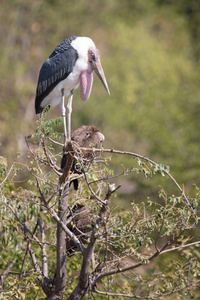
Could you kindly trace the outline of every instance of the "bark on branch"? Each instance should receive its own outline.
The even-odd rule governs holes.
[[[114,184],[110,185],[108,185],[108,190],[104,201],[100,202],[103,203],[101,208],[97,219],[96,224],[93,229],[90,239],[90,241],[84,253],[83,254],[83,259],[80,273],[79,277],[79,281],[76,287],[72,293],[68,298],[68,300],[74,300],[74,299],[78,300],[82,299],[85,294],[91,289],[91,285],[90,278],[91,280],[89,268],[92,258],[94,254],[95,244],[98,237],[98,232],[100,227],[105,224],[109,215],[109,201],[111,196],[120,186],[116,188]]]

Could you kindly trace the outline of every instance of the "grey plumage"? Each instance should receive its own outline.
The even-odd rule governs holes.
[[[55,87],[58,83],[68,77],[72,71],[78,57],[77,51],[71,46],[71,42],[76,39],[76,35],[66,39],[57,46],[53,52],[49,57],[44,63],[41,68],[36,91],[35,106],[36,115],[42,112],[44,108],[40,106],[43,100]]]

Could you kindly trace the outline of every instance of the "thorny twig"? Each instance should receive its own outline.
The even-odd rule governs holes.
[[[123,151],[111,149],[107,149],[101,148],[102,149],[79,147],[80,150],[88,152],[110,153],[116,154],[133,156],[140,159],[144,160],[150,163],[155,166],[159,166],[159,164],[148,158],[144,156],[133,152],[127,151]],[[170,178],[181,192],[182,195],[187,205],[191,210],[195,218],[195,222],[193,226],[189,227],[188,229],[194,226],[198,223],[198,218],[189,201],[184,191],[180,186],[173,176],[165,169],[161,170]],[[61,171],[62,172],[60,168],[59,168],[51,161],[50,156],[49,158],[46,151],[47,160],[47,164],[49,161],[49,165],[56,173]],[[35,156],[33,152],[31,151],[26,138],[27,145],[32,154]],[[94,193],[91,188],[91,191],[94,195]],[[100,199],[97,200],[101,201]],[[88,185],[90,188],[89,184]]]
[[[42,159],[35,154],[30,147],[26,136],[25,139],[25,140],[28,148],[30,152],[35,159],[40,161],[40,162],[45,164],[48,165],[59,177],[62,173],[62,170],[54,163],[53,162],[50,156],[48,155],[44,141],[44,139],[41,139],[42,144],[43,148],[45,154],[47,159]]]
[[[159,166],[159,164],[148,158],[144,156],[133,152],[127,151],[123,151],[111,149],[107,149],[101,148],[102,149],[79,147],[80,150],[88,152],[110,153],[116,154],[133,156],[140,159],[144,160],[150,163],[155,166]],[[171,179],[180,191],[188,207],[189,207],[193,214],[195,219],[195,223],[191,226],[186,229],[188,229],[194,227],[198,222],[198,218],[187,197],[185,194],[184,190],[183,190],[175,179],[166,169],[161,170]],[[47,163],[49,159],[49,165],[56,173],[61,171],[62,173],[62,170],[55,165],[48,157],[47,159]],[[92,189],[91,190],[90,184],[87,180],[86,176],[85,176],[88,186],[92,194],[101,202],[102,200],[96,195]],[[27,140],[26,138],[27,146],[28,144]],[[33,152],[31,152],[34,156],[35,156]]]
[[[99,149],[95,149],[80,147],[83,151],[94,152],[106,153],[110,153],[124,155],[133,156],[137,158],[139,158],[148,162],[155,166],[159,166],[159,164],[148,158],[139,154],[127,151],[123,151],[111,149],[103,149],[105,148]],[[183,190],[173,176],[165,169],[161,170],[170,178],[181,192],[182,195],[187,205],[191,210],[195,218],[195,223],[191,226],[186,229],[188,229],[194,227],[198,222],[198,218],[187,197],[185,194],[184,190]]]
[[[129,265],[125,267],[119,268],[120,267],[107,271],[101,273],[95,278],[94,285],[101,279],[110,275],[113,275],[119,273],[125,272],[136,268],[142,265],[143,263],[144,262],[140,261],[134,264]],[[150,261],[154,259],[154,258],[158,256],[169,246],[173,243],[172,239],[171,241],[167,241],[159,251],[157,251],[150,256],[146,258],[148,259],[146,260]]]
[[[88,281],[88,276],[89,272],[88,265],[90,265],[91,257],[92,253],[94,252],[94,248],[96,239],[95,234],[94,230],[86,251],[82,245],[83,261],[81,270],[80,279],[85,277]],[[142,260],[137,263],[133,264],[121,268],[117,267],[108,271],[102,272],[99,275],[95,276],[94,281],[92,282],[93,290],[95,292],[95,286],[98,281],[104,277],[115,274],[128,271],[138,267],[142,265]],[[144,156],[132,152],[113,150],[115,149],[100,149],[82,148],[80,147],[81,150],[91,152],[104,152],[116,154],[127,155],[133,156],[140,159],[144,160],[150,163],[155,166],[159,166],[159,164]],[[167,170],[163,169],[162,171],[170,178],[181,192],[185,202],[192,212],[195,218],[195,222],[190,228],[197,224],[198,220],[197,216],[190,203],[184,191],[177,182]],[[157,245],[155,242],[156,248],[156,252],[146,259],[150,261],[156,257],[166,252],[181,248],[182,246],[169,249],[165,249],[172,245],[175,240],[172,239],[166,243],[161,249],[158,249]],[[47,202],[44,197],[41,189],[39,186],[39,191],[43,199],[44,204],[48,211],[51,216],[60,224],[62,224],[56,217],[53,210],[49,207]],[[104,201],[98,197],[91,187],[92,182],[88,182],[88,180],[85,172],[83,171],[84,176],[89,188],[91,192],[94,196],[104,207],[106,203],[104,199]],[[60,170],[52,161],[48,154],[44,144],[44,151],[47,158],[47,164],[53,169]],[[62,227],[65,231],[73,240],[76,246],[81,250],[80,242],[79,240],[75,242],[73,238],[73,233],[66,232],[63,225]],[[67,167],[67,174],[64,178],[63,183],[69,176],[70,167]],[[163,224],[162,224],[158,233],[158,238],[162,229]],[[113,293],[104,293],[111,296]],[[99,221],[100,223],[100,219],[97,220],[97,226]],[[87,285],[85,280],[84,285],[88,286]],[[84,283],[83,282],[79,283],[79,285]],[[192,243],[188,245],[188,246],[194,244]],[[182,247],[186,247],[187,245],[184,245]],[[73,155],[72,158],[73,161]]]

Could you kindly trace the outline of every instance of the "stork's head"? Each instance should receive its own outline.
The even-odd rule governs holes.
[[[92,73],[94,70],[98,77],[101,81],[108,94],[110,94],[108,86],[100,60],[100,54],[94,43],[90,38],[84,37],[79,37],[72,42],[72,46],[77,50],[79,58],[80,76],[80,92],[82,100],[86,100],[89,98],[92,86],[93,80],[93,75]]]
[[[100,54],[97,48],[89,48],[88,51],[88,60],[91,67],[94,72],[95,70],[95,72],[101,81],[105,88],[108,94],[110,95],[110,92],[107,83],[102,66],[101,65],[100,58]]]

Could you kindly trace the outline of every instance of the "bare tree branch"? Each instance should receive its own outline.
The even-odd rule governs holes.
[[[27,240],[27,245],[29,253],[35,269],[38,274],[38,278],[40,282],[40,284],[44,292],[47,296],[51,295],[52,293],[51,284],[52,286],[53,281],[52,279],[48,279],[44,274],[40,267],[36,258],[36,256],[31,244],[31,241],[28,235],[27,227],[25,225],[24,229],[25,233],[25,236]],[[46,268],[47,267],[44,267],[45,271],[47,271]]]
[[[113,275],[119,273],[125,272],[136,268],[144,264],[143,263],[142,261],[137,262],[139,263],[132,264],[128,266],[125,267],[112,269],[108,271],[103,272],[98,275],[97,276],[94,281],[94,285],[101,279],[107,276]],[[157,251],[149,257],[147,257],[147,260],[150,261],[154,259],[156,257],[162,254],[162,253],[166,247],[170,246],[173,242],[174,241],[168,241],[168,242],[164,244],[164,246],[159,250],[161,251]]]
[[[22,275],[23,269],[25,262],[26,257],[28,252],[28,243],[26,249],[22,264],[20,272],[20,276],[19,276],[21,279]],[[36,231],[39,224],[38,221],[37,222],[33,231],[32,236],[33,237],[34,236]]]
[[[112,149],[103,149],[105,148],[99,149],[94,149],[81,147],[79,148],[83,150],[84,151],[92,152],[111,153],[123,155],[133,156],[137,158],[139,158],[148,162],[152,164],[152,165],[159,166],[159,164],[148,158],[139,154],[131,152],[125,151],[116,150]],[[195,212],[190,203],[184,191],[180,186],[173,176],[165,169],[161,170],[170,178],[181,192],[182,196],[183,196],[188,207],[189,207],[193,214],[195,219],[195,223],[191,226],[186,229],[189,229],[195,226],[198,222],[198,217]]]
[[[42,224],[41,220],[38,216],[38,222],[41,234],[41,241],[42,257],[43,273],[45,277],[48,277],[48,265],[47,258],[46,245],[45,241],[44,228]]]
[[[32,248],[30,239],[29,238],[27,232],[26,227],[24,228],[25,232],[25,235],[27,240],[28,246],[28,250],[30,255],[35,269],[38,274],[40,280],[42,281],[43,279],[43,275],[42,270],[41,270],[36,258],[35,254]]]
[[[5,202],[2,203],[5,205],[11,210],[15,217],[22,226],[24,228],[25,228],[26,231],[29,232],[29,233],[40,246],[41,248],[41,243],[37,237],[31,232],[24,222],[23,223],[17,215],[15,211],[12,206]]]
[[[102,201],[103,203],[101,209],[100,209],[98,217],[90,238],[90,241],[83,255],[83,259],[80,273],[79,278],[79,282],[78,284],[72,293],[68,298],[68,300],[72,300],[74,299],[78,300],[82,298],[88,290],[90,283],[90,276],[89,269],[92,258],[93,252],[94,254],[95,243],[98,236],[98,232],[100,228],[107,220],[109,208],[109,200],[111,196],[120,186],[116,188],[114,184],[112,185],[108,185],[108,190],[104,201]]]
[[[62,174],[62,170],[55,164],[53,162],[50,156],[48,155],[44,141],[44,139],[41,139],[42,146],[46,157],[46,160],[44,159],[39,158],[38,155],[35,154],[30,147],[26,136],[25,139],[28,149],[34,158],[47,165],[59,176]]]
[[[15,162],[13,162],[9,170],[6,175],[6,176],[2,182],[0,183],[0,187],[4,185],[5,182],[9,176],[14,166]]]
[[[47,209],[48,214],[58,223],[59,223],[62,228],[66,233],[72,240],[77,247],[79,248],[83,254],[85,249],[79,240],[73,233],[74,232],[70,231],[68,227],[64,224],[55,211],[51,208],[49,204],[46,200],[43,193],[41,188],[40,185],[38,178],[33,174],[33,175],[36,179],[38,187],[39,192],[42,198],[42,200],[46,209]]]
[[[90,191],[94,197],[86,198],[90,200],[96,199],[100,204],[100,208],[94,218],[93,229],[86,249],[83,245],[86,240],[82,241],[77,234],[68,228],[71,219],[67,219],[68,204],[69,192],[69,183],[73,176],[77,177],[72,170],[72,164],[78,157],[76,149],[69,140],[67,147],[67,160],[65,166],[61,169],[54,163],[54,159],[50,149],[45,144],[45,140],[41,138],[41,143],[43,147],[42,156],[38,158],[33,151],[29,149],[35,159],[41,177],[41,179],[37,175],[31,174],[35,177],[42,204],[45,208],[52,219],[56,221],[57,225],[57,267],[54,283],[55,287],[54,291],[50,291],[47,278],[48,274],[47,252],[43,225],[39,217],[36,226],[40,226],[41,242],[35,235],[36,228],[32,233],[22,221],[18,217],[13,208],[8,204],[6,204],[11,210],[24,229],[27,242],[27,248],[30,254],[35,269],[38,273],[42,288],[48,297],[48,299],[62,299],[66,286],[67,273],[66,266],[66,234],[72,240],[74,244],[81,252],[83,258],[78,283],[71,294],[68,299],[82,299],[87,292],[91,298],[93,292],[110,297],[115,297],[113,296],[143,299],[147,299],[158,298],[175,292],[182,289],[177,289],[162,295],[158,294],[152,297],[150,295],[154,288],[152,283],[149,294],[145,297],[138,292],[142,285],[136,288],[135,295],[110,293],[109,291],[111,284],[108,285],[108,292],[102,292],[96,289],[96,285],[101,279],[107,277],[110,281],[110,276],[129,271],[133,273],[134,269],[151,261],[162,254],[197,244],[197,242],[182,245],[172,248],[172,246],[183,231],[181,231],[181,224],[184,230],[194,227],[198,221],[197,215],[184,191],[166,168],[146,157],[136,153],[111,149],[99,149],[78,147],[78,151],[110,153],[131,156],[137,159],[140,166],[140,170],[155,172],[159,171],[169,177],[181,193],[180,199],[183,201],[184,205],[180,205],[180,211],[176,210],[177,198],[171,207],[166,196],[165,205],[160,211],[161,216],[156,219],[155,225],[146,225],[147,220],[155,217],[155,213],[147,217],[144,211],[144,220],[140,213],[131,215],[133,219],[130,226],[119,232],[116,230],[117,224],[111,226],[109,239],[105,240],[104,237],[107,236],[106,224],[108,220],[109,202],[111,195],[119,188],[108,184],[108,190],[104,200],[102,196],[102,191],[103,181],[110,178],[99,178],[100,176],[91,176],[93,181],[89,182],[88,178],[89,169],[85,172],[86,167],[81,170]],[[106,250],[104,260],[90,273],[90,267],[94,253],[96,241],[99,237],[103,242],[100,248],[99,253],[105,245],[106,240]],[[50,185],[49,180],[45,181],[45,173],[47,168],[43,169],[44,165],[49,166],[59,177],[59,183],[53,178],[56,188],[52,186],[54,194],[46,197],[45,190],[41,184]],[[129,242],[134,240],[128,238],[128,234],[134,234],[134,216],[136,216],[135,224],[138,224],[135,240],[140,239],[141,245],[146,235],[149,241],[139,249],[146,249],[145,255],[136,252],[140,245],[133,249]],[[180,220],[176,230],[169,226],[165,226],[165,218],[170,209],[175,209],[173,217],[174,219],[177,215]],[[40,245],[42,252],[42,271],[36,257],[31,242],[32,237]],[[58,199],[58,212],[54,210],[50,202],[56,195],[56,206]],[[117,255],[118,246],[123,237],[125,241],[120,249],[122,249],[121,255]],[[124,264],[123,263],[131,254],[133,259],[138,256],[137,262],[129,261]],[[136,170],[132,168],[112,177],[120,176]],[[149,248],[145,248],[146,245],[151,245],[153,249],[152,234],[154,241],[154,249],[150,255]],[[165,238],[162,234],[167,227],[169,238],[167,242]],[[186,207],[185,212],[186,216],[182,214],[181,208]],[[190,282],[190,271],[187,272],[188,283]],[[187,220],[194,223],[187,227]],[[150,229],[149,237],[146,233],[148,226]],[[94,188],[91,184],[101,182]],[[130,250],[125,249],[126,245],[130,246]],[[97,171],[102,174],[108,171]],[[187,284],[188,287],[196,283]],[[124,224],[122,219],[119,224]],[[96,175],[96,169],[94,169],[94,175]],[[155,227],[157,231],[157,235],[155,235]],[[184,216],[182,221],[179,217]],[[83,163],[81,158],[79,164]],[[76,231],[80,232],[78,226]],[[10,171],[6,178],[10,175]],[[115,245],[117,250],[114,249]]]
[[[74,300],[74,299],[78,300],[83,298],[87,291],[89,286],[89,269],[92,257],[94,250],[96,238],[95,237],[93,233],[87,248],[86,249],[85,253],[83,255],[83,259],[80,273],[79,277],[79,281],[78,284],[74,290],[68,298],[68,300]]]
[[[163,251],[162,250],[162,255],[164,253],[173,251],[182,249],[183,248],[184,248],[196,245],[200,245],[200,241],[198,241],[191,243],[187,244],[183,244],[179,246],[170,248],[171,249],[167,249]]]
[[[196,280],[198,281],[191,282],[191,283],[184,286],[182,286],[169,292],[164,293],[155,295],[156,296],[151,296],[147,295],[141,296],[135,294],[129,295],[131,294],[116,293],[104,292],[97,290],[92,291],[97,293],[105,296],[120,297],[127,298],[144,299],[155,299],[171,295],[178,292],[189,288],[199,283],[200,281],[200,280]]]
[[[3,283],[6,278],[8,275],[10,271],[15,264],[16,263],[16,259],[13,259],[8,265],[4,271],[2,275],[0,275],[0,283],[1,287],[3,287]],[[1,292],[1,288],[0,290]]]
[[[46,155],[48,165],[53,169],[56,174],[60,176],[61,174],[61,169],[55,164],[53,162],[50,156],[47,151],[45,144],[45,140],[43,139],[41,139],[41,141],[45,155]]]
[[[60,223],[57,223],[57,258],[56,279],[56,283],[55,294],[60,296],[61,300],[66,287],[66,280],[67,276],[66,263],[66,233]],[[69,189],[69,184],[67,184],[64,189],[60,195],[58,205],[58,216],[64,225],[66,226],[67,212],[68,205]]]

